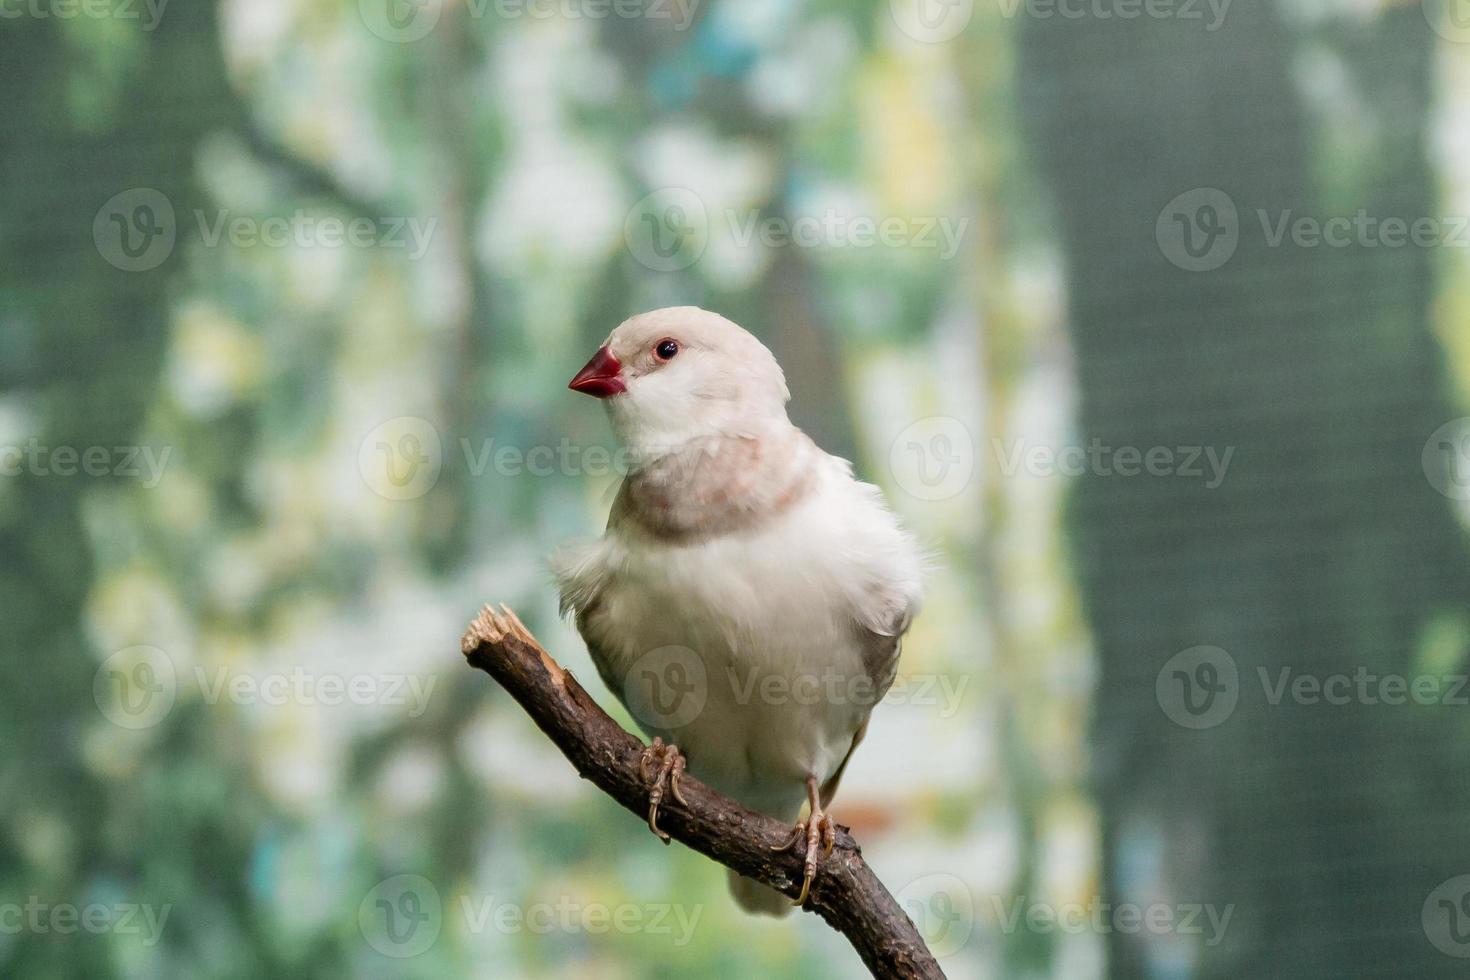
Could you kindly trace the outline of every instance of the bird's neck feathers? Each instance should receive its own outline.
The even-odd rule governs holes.
[[[745,399],[687,398],[671,405],[672,399],[656,399],[640,392],[638,397],[620,396],[606,401],[609,417],[617,439],[636,461],[655,461],[661,457],[705,449],[724,440],[756,438],[785,438],[792,427],[783,404],[752,405]]]
[[[687,542],[761,526],[780,516],[806,497],[814,487],[821,451],[781,413],[782,417],[737,433],[716,432],[693,436],[673,447],[642,455],[632,446],[633,462],[614,505],[612,521],[664,541]]]

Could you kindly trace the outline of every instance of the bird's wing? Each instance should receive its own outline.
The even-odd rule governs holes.
[[[820,798],[823,809],[831,803],[846,768],[857,748],[865,736],[868,726],[868,719],[866,718],[855,733],[849,749],[843,760],[834,773],[820,788]]]
[[[863,666],[876,691],[875,703],[885,695],[895,679],[901,652],[902,637],[909,627],[913,614],[912,607],[907,606],[892,614],[886,628],[878,628],[860,623],[856,625],[862,656]]]
[[[910,624],[913,613],[912,607],[906,607],[898,614],[889,630],[876,630],[859,623],[857,628],[862,646],[864,668],[874,687],[874,705],[885,696],[895,678],[901,651],[902,636]],[[870,714],[857,729],[847,753],[833,774],[821,787],[820,796],[823,807],[827,806],[835,794],[843,774],[854,753],[867,731]]]
[[[588,650],[589,655],[605,685],[621,702],[624,698],[624,678],[617,676],[615,671],[611,670],[611,665],[614,661],[610,654],[601,647],[595,637],[595,631],[588,628],[588,620],[597,615],[600,600],[594,597],[589,604],[577,610],[575,616],[575,624]]]
[[[571,614],[577,629],[586,644],[592,660],[604,682],[620,699],[623,694],[620,677],[615,684],[609,673],[610,659],[599,646],[589,625],[601,612],[605,587],[607,583],[607,565],[603,551],[604,540],[582,540],[566,544],[551,557],[551,565],[559,586],[560,611],[563,616]]]

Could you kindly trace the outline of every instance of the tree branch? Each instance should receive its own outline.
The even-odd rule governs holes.
[[[461,644],[467,663],[492,675],[516,700],[582,775],[632,813],[646,816],[649,790],[638,765],[645,745],[610,718],[570,674],[547,653],[505,605],[498,613],[487,606],[470,626]],[[909,918],[863,860],[859,848],[846,827],[838,827],[836,849],[822,863],[805,906],[846,937],[875,977],[942,979],[943,974]],[[749,809],[721,795],[686,773],[679,784],[687,806],[668,798],[659,810],[660,827],[680,842],[743,875],[760,881],[793,898],[800,892],[802,861],[796,850],[778,850],[791,836],[791,826]]]

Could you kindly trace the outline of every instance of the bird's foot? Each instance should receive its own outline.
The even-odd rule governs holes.
[[[667,844],[671,837],[657,826],[658,810],[667,793],[681,804],[687,805],[680,788],[680,776],[685,771],[687,762],[683,754],[675,745],[665,744],[662,738],[656,737],[644,751],[640,760],[640,775],[650,785],[648,823],[650,830]]]
[[[807,898],[819,864],[818,857],[819,851],[823,858],[830,856],[835,846],[836,835],[835,824],[821,806],[815,777],[808,777],[810,812],[806,820],[797,822],[790,837],[784,842],[772,849],[779,851],[787,850],[805,840],[803,883],[800,894],[792,903],[797,906],[803,905]]]

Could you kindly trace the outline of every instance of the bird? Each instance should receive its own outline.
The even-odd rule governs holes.
[[[657,821],[659,807],[682,801],[679,779],[686,772],[756,811],[794,824],[788,847],[803,851],[803,882],[795,903],[771,887],[730,872],[730,890],[747,912],[780,916],[805,903],[823,857],[831,855],[836,829],[826,811],[874,710],[895,679],[903,637],[919,607],[928,557],[885,502],[878,487],[855,479],[851,463],[821,450],[788,416],[789,388],[774,355],[754,335],[717,313],[686,305],[641,313],[621,322],[570,383],[571,390],[602,400],[627,462],[602,537],[566,543],[551,556],[563,614],[571,616],[602,679],[652,741],[641,758],[642,776],[651,785],[647,826],[667,843]]]

